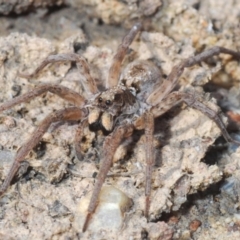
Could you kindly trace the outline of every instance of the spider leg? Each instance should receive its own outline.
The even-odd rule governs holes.
[[[27,74],[19,73],[19,76],[25,78],[31,78],[37,74],[46,66],[51,63],[62,62],[69,62],[67,61],[75,62],[80,73],[82,75],[86,78],[83,82],[84,89],[88,92],[92,94],[94,94],[98,92],[98,90],[95,81],[92,77],[90,73],[90,70],[87,62],[84,58],[77,54],[73,53],[66,53],[68,54],[63,54],[51,55],[47,57],[33,73],[29,74]]]
[[[109,70],[109,75],[107,80],[106,87],[109,88],[116,86],[117,86],[119,80],[120,72],[121,65],[124,58],[127,52],[128,48],[134,39],[137,34],[141,29],[142,27],[141,23],[136,23],[131,29],[127,35],[123,38],[122,42],[118,47],[117,52],[114,57],[113,60],[112,64]]]
[[[216,47],[211,48],[197,55],[184,60],[179,64],[173,67],[172,71],[171,72],[168,76],[166,80],[162,83],[160,87],[156,88],[148,97],[147,99],[147,103],[151,105],[155,105],[161,102],[173,89],[176,85],[180,77],[184,70],[184,68],[190,67],[199,63],[209,58],[222,53],[224,54],[228,54],[232,56],[237,59],[240,59],[240,52],[238,52],[228,49],[221,47],[216,46]]]
[[[23,102],[29,101],[34,98],[48,91],[52,93],[53,93],[77,106],[82,107],[86,101],[85,98],[80,95],[76,92],[66,87],[60,85],[50,84],[45,84],[37,87],[27,93],[12,99],[4,103],[0,106],[0,112],[1,112],[14,106]]]
[[[197,98],[194,94],[186,93],[185,94],[183,97],[183,100],[188,106],[196,109],[200,111],[214,121],[222,132],[223,136],[227,142],[231,142],[240,145],[240,142],[233,139],[228,133],[225,125],[221,119],[218,112],[208,107],[207,102],[200,98]]]
[[[151,184],[152,178],[152,173],[153,167],[155,163],[154,150],[153,144],[154,138],[153,134],[154,132],[154,117],[152,113],[151,112],[147,112],[144,116],[145,124],[145,149],[146,159],[146,163],[145,186],[145,198],[146,196],[145,205],[145,217],[148,218],[149,211],[150,205]]]
[[[152,107],[150,111],[154,116],[155,118],[160,116],[162,115],[172,108],[176,105],[182,102],[183,102],[183,92],[178,92],[176,91],[171,93],[161,101],[162,102]]]
[[[0,189],[0,196],[6,191],[12,180],[19,168],[20,164],[25,158],[28,153],[35,147],[49,127],[51,123],[63,120],[78,120],[86,116],[86,112],[82,109],[75,107],[71,107],[61,110],[59,110],[51,114],[44,119],[35,130],[29,140],[20,148],[16,154],[15,159],[5,180]]]
[[[88,212],[84,223],[82,231],[84,232],[86,231],[91,218],[96,208],[100,191],[105,180],[108,172],[111,166],[115,151],[120,144],[123,139],[128,137],[132,134],[133,126],[131,123],[126,123],[125,121],[125,123],[115,128],[113,132],[109,135],[106,138],[103,147],[103,151],[102,153],[103,159],[100,165],[99,173],[98,173],[96,182],[93,191],[88,208]]]
[[[214,121],[217,125],[221,131],[224,137],[227,142],[231,142],[240,145],[240,142],[237,141],[232,138],[228,133],[225,125],[221,119],[218,112],[209,107],[207,101],[206,101],[200,97],[192,93],[176,92],[172,92],[165,99],[164,98],[160,104],[158,104],[151,109],[152,114],[156,117],[160,116],[166,112],[174,106],[182,102],[185,102],[188,106],[196,109],[200,111]]]

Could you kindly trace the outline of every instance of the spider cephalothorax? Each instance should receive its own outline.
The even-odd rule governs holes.
[[[51,55],[37,68],[33,74],[26,75],[20,74],[21,77],[31,77],[37,73],[48,64],[56,62],[69,61],[75,62],[80,72],[85,78],[82,83],[86,92],[88,99],[82,96],[78,93],[70,89],[60,85],[50,84],[45,84],[37,87],[30,92],[4,103],[0,107],[0,112],[10,108],[15,105],[30,100],[43,93],[49,91],[70,102],[75,106],[56,111],[48,116],[43,120],[32,134],[31,138],[20,148],[16,154],[14,162],[0,190],[0,195],[6,191],[12,180],[19,168],[21,162],[25,159],[27,155],[39,142],[46,131],[53,122],[64,121],[77,121],[81,120],[75,135],[75,144],[76,152],[78,153],[78,145],[81,141],[83,130],[86,126],[98,125],[103,130],[108,132],[103,145],[102,154],[104,157],[101,162],[99,171],[88,208],[88,212],[83,227],[83,231],[85,231],[96,208],[100,191],[111,165],[115,152],[124,139],[130,137],[134,129],[144,129],[145,139],[144,147],[146,160],[145,183],[145,195],[146,199],[145,208],[145,216],[148,217],[150,202],[151,184],[152,170],[155,162],[154,155],[153,132],[154,134],[154,119],[160,116],[179,103],[184,102],[189,106],[202,112],[215,122],[221,130],[224,137],[228,141],[239,143],[231,138],[226,130],[218,111],[212,109],[206,101],[197,95],[183,91],[173,91],[179,79],[185,68],[190,67],[213,56],[221,53],[230,54],[235,58],[240,59],[240,53],[221,47],[214,47],[193,57],[184,60],[174,67],[166,79],[161,78],[161,74],[159,70],[153,63],[145,61],[135,61],[128,66],[120,81],[121,64],[127,52],[129,46],[141,28],[141,24],[134,25],[127,35],[123,38],[122,42],[119,46],[109,71],[109,76],[105,85],[105,91],[100,91],[91,75],[87,62],[84,58],[75,53]],[[81,154],[76,154],[80,157]]]
[[[94,100],[90,101],[89,106],[89,112],[88,121],[90,125],[99,125],[109,132],[112,131],[114,124],[116,120],[120,121],[119,117],[124,114],[125,116],[130,115],[137,112],[137,109],[139,105],[136,96],[134,88],[129,89],[122,85],[117,86],[110,89],[100,93],[95,96]]]

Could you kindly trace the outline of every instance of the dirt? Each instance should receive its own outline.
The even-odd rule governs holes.
[[[121,228],[108,224],[92,227],[82,234],[82,213],[81,204],[88,201],[95,182],[94,176],[98,171],[104,137],[102,133],[87,132],[91,140],[85,145],[86,153],[81,160],[76,158],[73,143],[78,122],[59,122],[52,124],[39,145],[27,156],[26,161],[22,164],[21,171],[0,201],[0,239],[201,239],[236,239],[240,238],[239,197],[239,151],[236,145],[225,143],[216,124],[201,113],[184,105],[180,105],[156,120],[155,134],[156,162],[153,173],[149,223],[143,215],[145,200],[144,192],[145,174],[144,136],[142,132],[134,132],[135,142],[129,151],[127,142],[118,149],[110,174],[114,177],[108,177],[105,184],[121,190],[122,197],[130,199],[124,208],[121,204],[117,207],[123,209],[120,215]],[[77,52],[87,59],[93,76],[100,88],[104,85],[113,56],[122,38],[128,30],[140,17],[143,22],[144,30],[135,40],[123,64],[123,69],[131,62],[136,59],[153,61],[161,70],[163,77],[169,74],[173,66],[183,59],[216,45],[239,50],[239,20],[240,4],[235,1],[199,1],[195,0],[167,1],[151,1],[151,5],[143,1],[72,1],[32,1],[30,6],[17,6],[14,1],[10,2],[0,21],[0,103],[25,93],[40,83],[62,84],[84,95],[80,76],[74,64],[66,63],[47,67],[35,77],[29,80],[19,77],[18,72],[31,73],[50,54]],[[179,87],[192,91],[208,100],[208,105],[218,111],[217,102],[229,117],[230,123],[229,131],[235,131],[233,136],[238,138],[239,84],[240,67],[237,61],[230,61],[230,56],[222,55],[208,62],[186,69],[180,80]],[[40,121],[52,112],[71,105],[51,93],[46,93],[28,103],[23,103],[0,114],[0,180],[4,180],[12,163],[16,152],[30,136]],[[217,100],[210,97],[206,91],[211,91]],[[227,123],[227,117],[222,116],[223,121]]]

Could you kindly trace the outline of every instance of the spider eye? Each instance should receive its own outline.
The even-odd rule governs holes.
[[[101,103],[102,102],[102,98],[100,97],[99,96],[98,102]]]
[[[105,104],[106,102],[106,105],[111,105],[113,103],[109,100],[106,100]]]

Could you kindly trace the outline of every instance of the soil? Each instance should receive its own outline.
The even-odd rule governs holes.
[[[156,164],[153,173],[149,222],[143,215],[145,204],[145,173],[144,134],[140,131],[134,132],[131,147],[127,141],[121,145],[115,154],[113,166],[106,181],[99,201],[99,205],[87,231],[82,234],[82,227],[89,199],[102,158],[101,151],[105,137],[103,133],[86,131],[88,141],[84,145],[85,153],[80,160],[76,157],[74,149],[74,136],[79,122],[61,122],[53,123],[40,142],[30,153],[22,164],[18,175],[0,201],[0,239],[183,239],[240,239],[239,199],[240,195],[240,151],[236,145],[225,142],[221,136],[221,132],[213,121],[201,113],[184,105],[179,105],[155,120],[155,145]],[[0,104],[27,92],[42,83],[60,84],[85,95],[81,82],[83,78],[74,64],[68,63],[54,64],[45,68],[36,76],[30,79],[21,78],[18,73],[32,73],[48,55],[62,53],[78,53],[86,58],[99,89],[103,89],[114,54],[123,37],[134,23],[141,20],[143,24],[143,31],[135,38],[123,63],[123,69],[134,60],[151,61],[158,66],[164,79],[171,71],[172,67],[184,59],[214,46],[221,46],[239,51],[239,22],[240,4],[236,1],[192,0],[170,1],[141,1],[137,0],[125,1],[86,1],[82,0],[48,1],[0,1],[0,84]],[[219,112],[218,104],[225,114],[221,116],[226,125],[229,121],[228,130],[232,137],[239,140],[239,82],[240,70],[239,63],[226,55],[220,56],[186,70],[180,79],[178,89],[192,91],[208,101],[207,105]],[[30,137],[37,125],[49,114],[57,110],[70,106],[69,103],[50,93],[45,93],[32,101],[20,104],[12,108],[0,113],[0,180],[3,182],[14,159],[15,153]],[[118,211],[117,215],[112,215],[112,209]],[[114,216],[109,223],[110,215]]]

